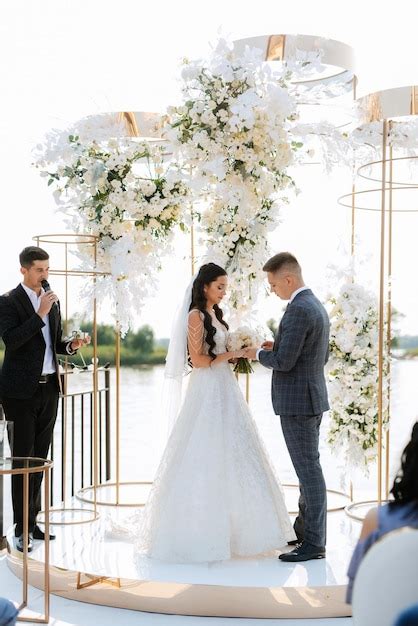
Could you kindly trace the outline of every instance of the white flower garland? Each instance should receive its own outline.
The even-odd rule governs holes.
[[[262,62],[260,50],[247,50],[241,58],[224,40],[220,40],[208,62],[186,62],[182,72],[184,100],[183,106],[169,109],[170,127],[167,135],[180,162],[190,167],[192,183],[198,197],[206,200],[206,208],[201,211],[201,225],[209,255],[229,270],[231,275],[230,303],[241,314],[248,310],[262,280],[262,266],[269,254],[267,234],[277,226],[280,207],[287,199],[281,193],[295,184],[285,170],[293,162],[295,151],[303,145],[292,140],[290,129],[292,120],[296,114],[296,104],[286,84],[290,74],[285,68],[274,74],[269,66]]]
[[[352,468],[360,467],[367,475],[370,462],[375,460],[377,452],[378,404],[378,315],[376,297],[356,282],[346,282],[341,286],[338,296],[329,300],[333,308],[330,313],[331,326],[330,339],[330,354],[328,369],[331,408],[330,413],[330,426],[328,434],[328,442],[336,454],[343,452],[347,465]],[[384,358],[383,403],[383,421],[386,428],[388,420],[388,357],[385,353]]]
[[[86,122],[80,124],[81,134],[53,133],[36,164],[54,190],[54,196],[59,208],[67,217],[67,223],[74,232],[94,234],[98,239],[96,270],[108,274],[97,281],[95,292],[89,291],[90,296],[96,295],[99,302],[109,295],[114,307],[114,315],[124,335],[147,297],[155,288],[156,271],[160,268],[161,256],[167,252],[176,224],[185,229],[183,206],[190,191],[182,180],[181,174],[171,166],[164,166],[164,147],[119,137],[104,139],[106,127],[100,140],[92,139],[98,129],[90,126],[88,117]],[[93,269],[93,257],[86,258],[85,246],[80,246],[80,254],[84,269]],[[110,129],[121,130],[111,124]],[[90,132],[84,132],[86,124]]]

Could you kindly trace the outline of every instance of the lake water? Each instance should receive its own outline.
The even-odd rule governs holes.
[[[120,409],[121,449],[121,480],[152,480],[166,440],[166,425],[162,417],[161,400],[163,385],[163,365],[143,369],[121,368],[121,405]],[[392,414],[390,434],[390,477],[397,471],[401,451],[409,438],[412,425],[418,417],[418,360],[397,360],[392,365]],[[296,482],[296,477],[282,436],[279,418],[273,414],[270,396],[270,372],[261,366],[255,366],[255,372],[250,377],[250,405],[263,439],[283,483]],[[347,490],[350,478],[342,459],[334,456],[325,440],[328,418],[327,413],[323,419],[321,445],[321,457],[328,488],[339,489],[344,482]],[[373,467],[368,480],[360,472],[353,475],[354,496],[356,500],[376,497],[377,482],[376,471]],[[89,386],[91,377],[87,374],[72,377],[70,391]],[[112,399],[114,400],[114,372],[112,372]],[[244,390],[245,376],[240,376],[240,383]]]

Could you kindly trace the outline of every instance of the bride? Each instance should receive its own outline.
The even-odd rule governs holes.
[[[208,562],[256,555],[279,548],[295,538],[286,508],[281,487],[239,386],[228,362],[243,355],[243,351],[227,352],[228,326],[219,305],[226,293],[227,277],[225,270],[212,262],[202,266],[188,290],[174,326],[167,357],[166,375],[178,382],[191,363],[192,369],[184,401],[176,419],[136,532],[137,552],[159,560],[178,563]],[[173,386],[171,398],[176,395]]]

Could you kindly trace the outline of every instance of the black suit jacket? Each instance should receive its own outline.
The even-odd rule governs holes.
[[[46,346],[41,328],[46,325],[35,311],[31,302],[23,287],[19,283],[18,287],[0,297],[0,334],[5,345],[5,354],[0,376],[0,396],[23,399],[32,397],[37,389],[39,378],[42,373],[43,364]],[[68,354],[67,349],[68,342],[62,340],[61,316],[58,307],[53,306],[49,314],[49,321],[53,352],[57,375],[56,379],[57,389],[59,389],[58,366],[57,353]]]

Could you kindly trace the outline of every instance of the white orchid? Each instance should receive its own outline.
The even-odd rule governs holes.
[[[296,103],[286,86],[287,69],[275,74],[264,62],[261,51],[247,48],[240,57],[230,43],[221,39],[214,48],[209,60],[186,65],[182,73],[184,101],[182,105],[169,111],[170,125],[169,135],[175,157],[181,165],[191,169],[191,186],[200,205],[201,226],[209,256],[215,256],[228,269],[230,276],[230,300],[238,316],[251,306],[263,277],[262,267],[268,254],[267,234],[277,226],[280,208],[288,199],[283,195],[294,183],[286,173],[286,169],[293,161],[294,152],[302,143],[293,141],[291,118],[296,117]]]
[[[96,270],[110,274],[97,279],[96,296],[99,300],[111,295],[116,318],[124,334],[128,329],[134,316],[143,305],[145,297],[151,293],[161,256],[169,251],[175,225],[185,225],[181,208],[187,200],[189,190],[173,162],[163,165],[163,148],[142,142],[134,142],[120,135],[118,124],[90,123],[88,118],[69,132],[51,136],[36,164],[52,187],[60,211],[64,212],[71,231],[94,234],[98,239]],[[92,256],[82,249],[77,253],[85,270],[92,269]]]
[[[343,452],[348,468],[360,467],[367,475],[370,462],[375,460],[377,452],[377,419],[378,369],[377,365],[378,345],[378,319],[377,302],[375,296],[360,285],[352,277],[342,283],[337,297],[333,297],[329,300],[331,325],[330,340],[330,356],[328,364],[328,372],[331,410],[328,442],[336,454]],[[386,428],[388,418],[387,393],[388,383],[388,358],[385,354],[384,363],[384,384],[383,420]]]

